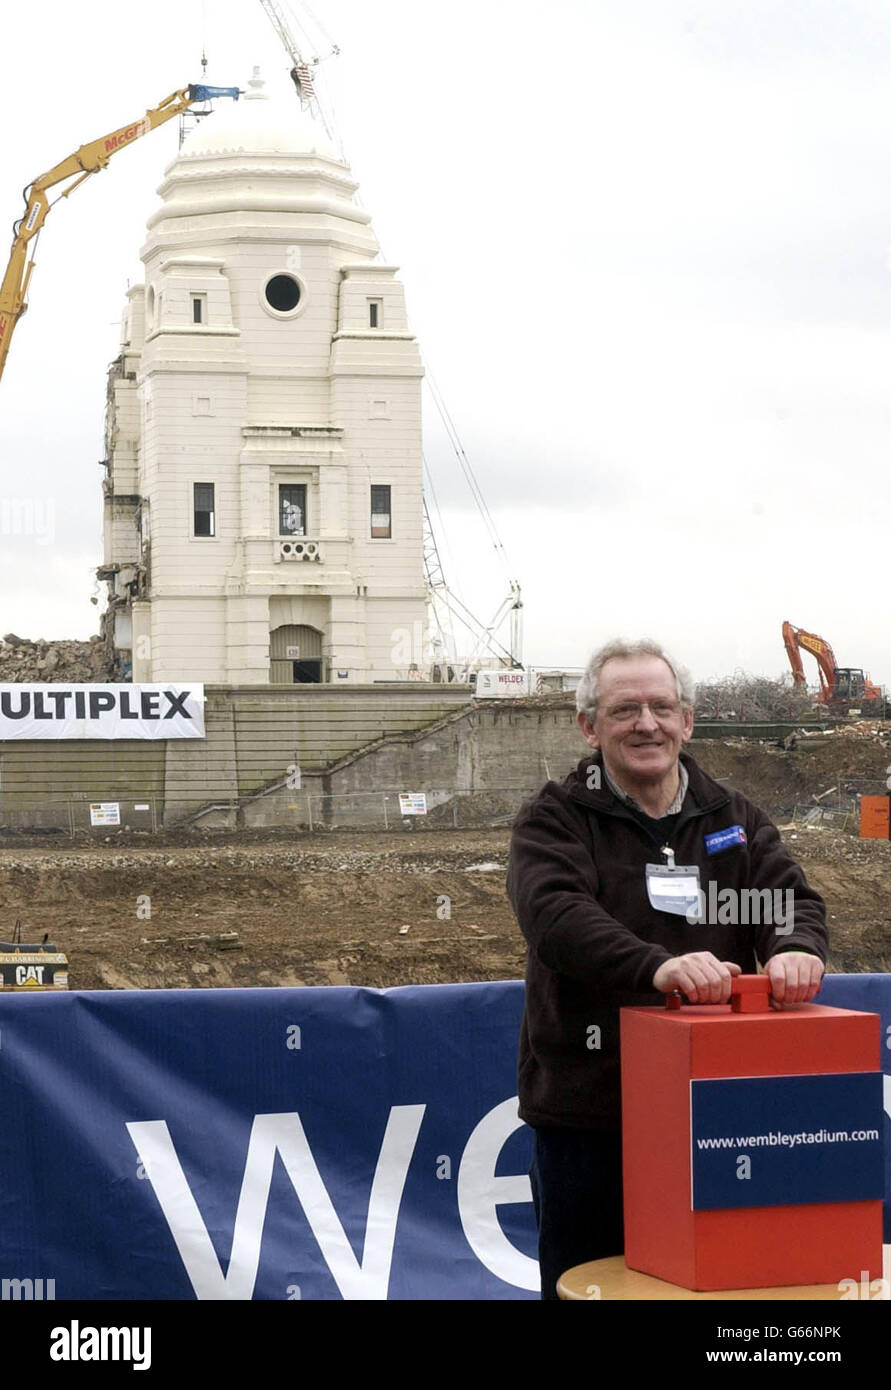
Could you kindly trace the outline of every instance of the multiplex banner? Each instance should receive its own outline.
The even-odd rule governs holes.
[[[175,685],[161,684],[75,684],[60,683],[48,685],[28,684],[0,684],[0,740],[24,740],[131,739],[152,740],[205,737],[203,684]]]
[[[0,997],[0,1298],[181,1300],[528,1299],[539,1296],[529,1172],[532,1133],[518,1121],[515,1082],[517,1040],[523,1004],[523,984],[510,982],[375,990],[352,988],[84,992]],[[891,1128],[891,977],[829,976],[819,1002],[882,1014],[886,1142]]]

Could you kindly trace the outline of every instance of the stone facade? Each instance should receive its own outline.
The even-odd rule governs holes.
[[[427,623],[422,524],[421,362],[394,267],[381,264],[369,216],[355,200],[357,184],[321,129],[293,100],[274,102],[256,76],[242,101],[222,104],[187,139],[166,172],[143,252],[145,283],[128,291],[120,355],[109,375],[105,493],[105,564],[115,645],[125,680],[179,679],[243,685],[318,681],[345,684],[409,678],[417,644],[405,639]]]

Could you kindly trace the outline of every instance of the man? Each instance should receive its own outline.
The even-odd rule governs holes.
[[[770,818],[743,795],[708,778],[682,747],[692,737],[694,689],[688,673],[655,643],[614,641],[593,654],[577,691],[578,724],[591,752],[561,784],[550,781],[518,813],[512,837],[506,887],[527,943],[526,1006],[520,1042],[519,1073],[520,1116],[535,1129],[531,1178],[538,1229],[543,1298],[556,1298],[555,1281],[567,1267],[623,1251],[619,1045],[619,1008],[657,1004],[665,994],[680,992],[689,1003],[717,1004],[729,1001],[733,975],[763,966],[779,1006],[810,1001],[819,990],[827,946],[824,903],[784,848]]]

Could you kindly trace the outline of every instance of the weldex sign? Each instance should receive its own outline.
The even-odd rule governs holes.
[[[0,741],[21,740],[133,739],[152,740],[205,737],[203,684],[176,685],[160,684],[59,684],[50,685],[24,684],[0,684]]]

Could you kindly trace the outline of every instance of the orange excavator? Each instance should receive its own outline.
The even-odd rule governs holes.
[[[882,690],[869,679],[860,668],[842,668],[838,666],[832,648],[826,640],[812,633],[796,628],[787,621],[782,626],[783,641],[792,667],[794,683],[798,689],[807,685],[801,657],[802,649],[811,653],[817,660],[820,684],[820,690],[816,697],[816,703],[841,713],[856,704],[866,713],[881,713],[884,703]]]

